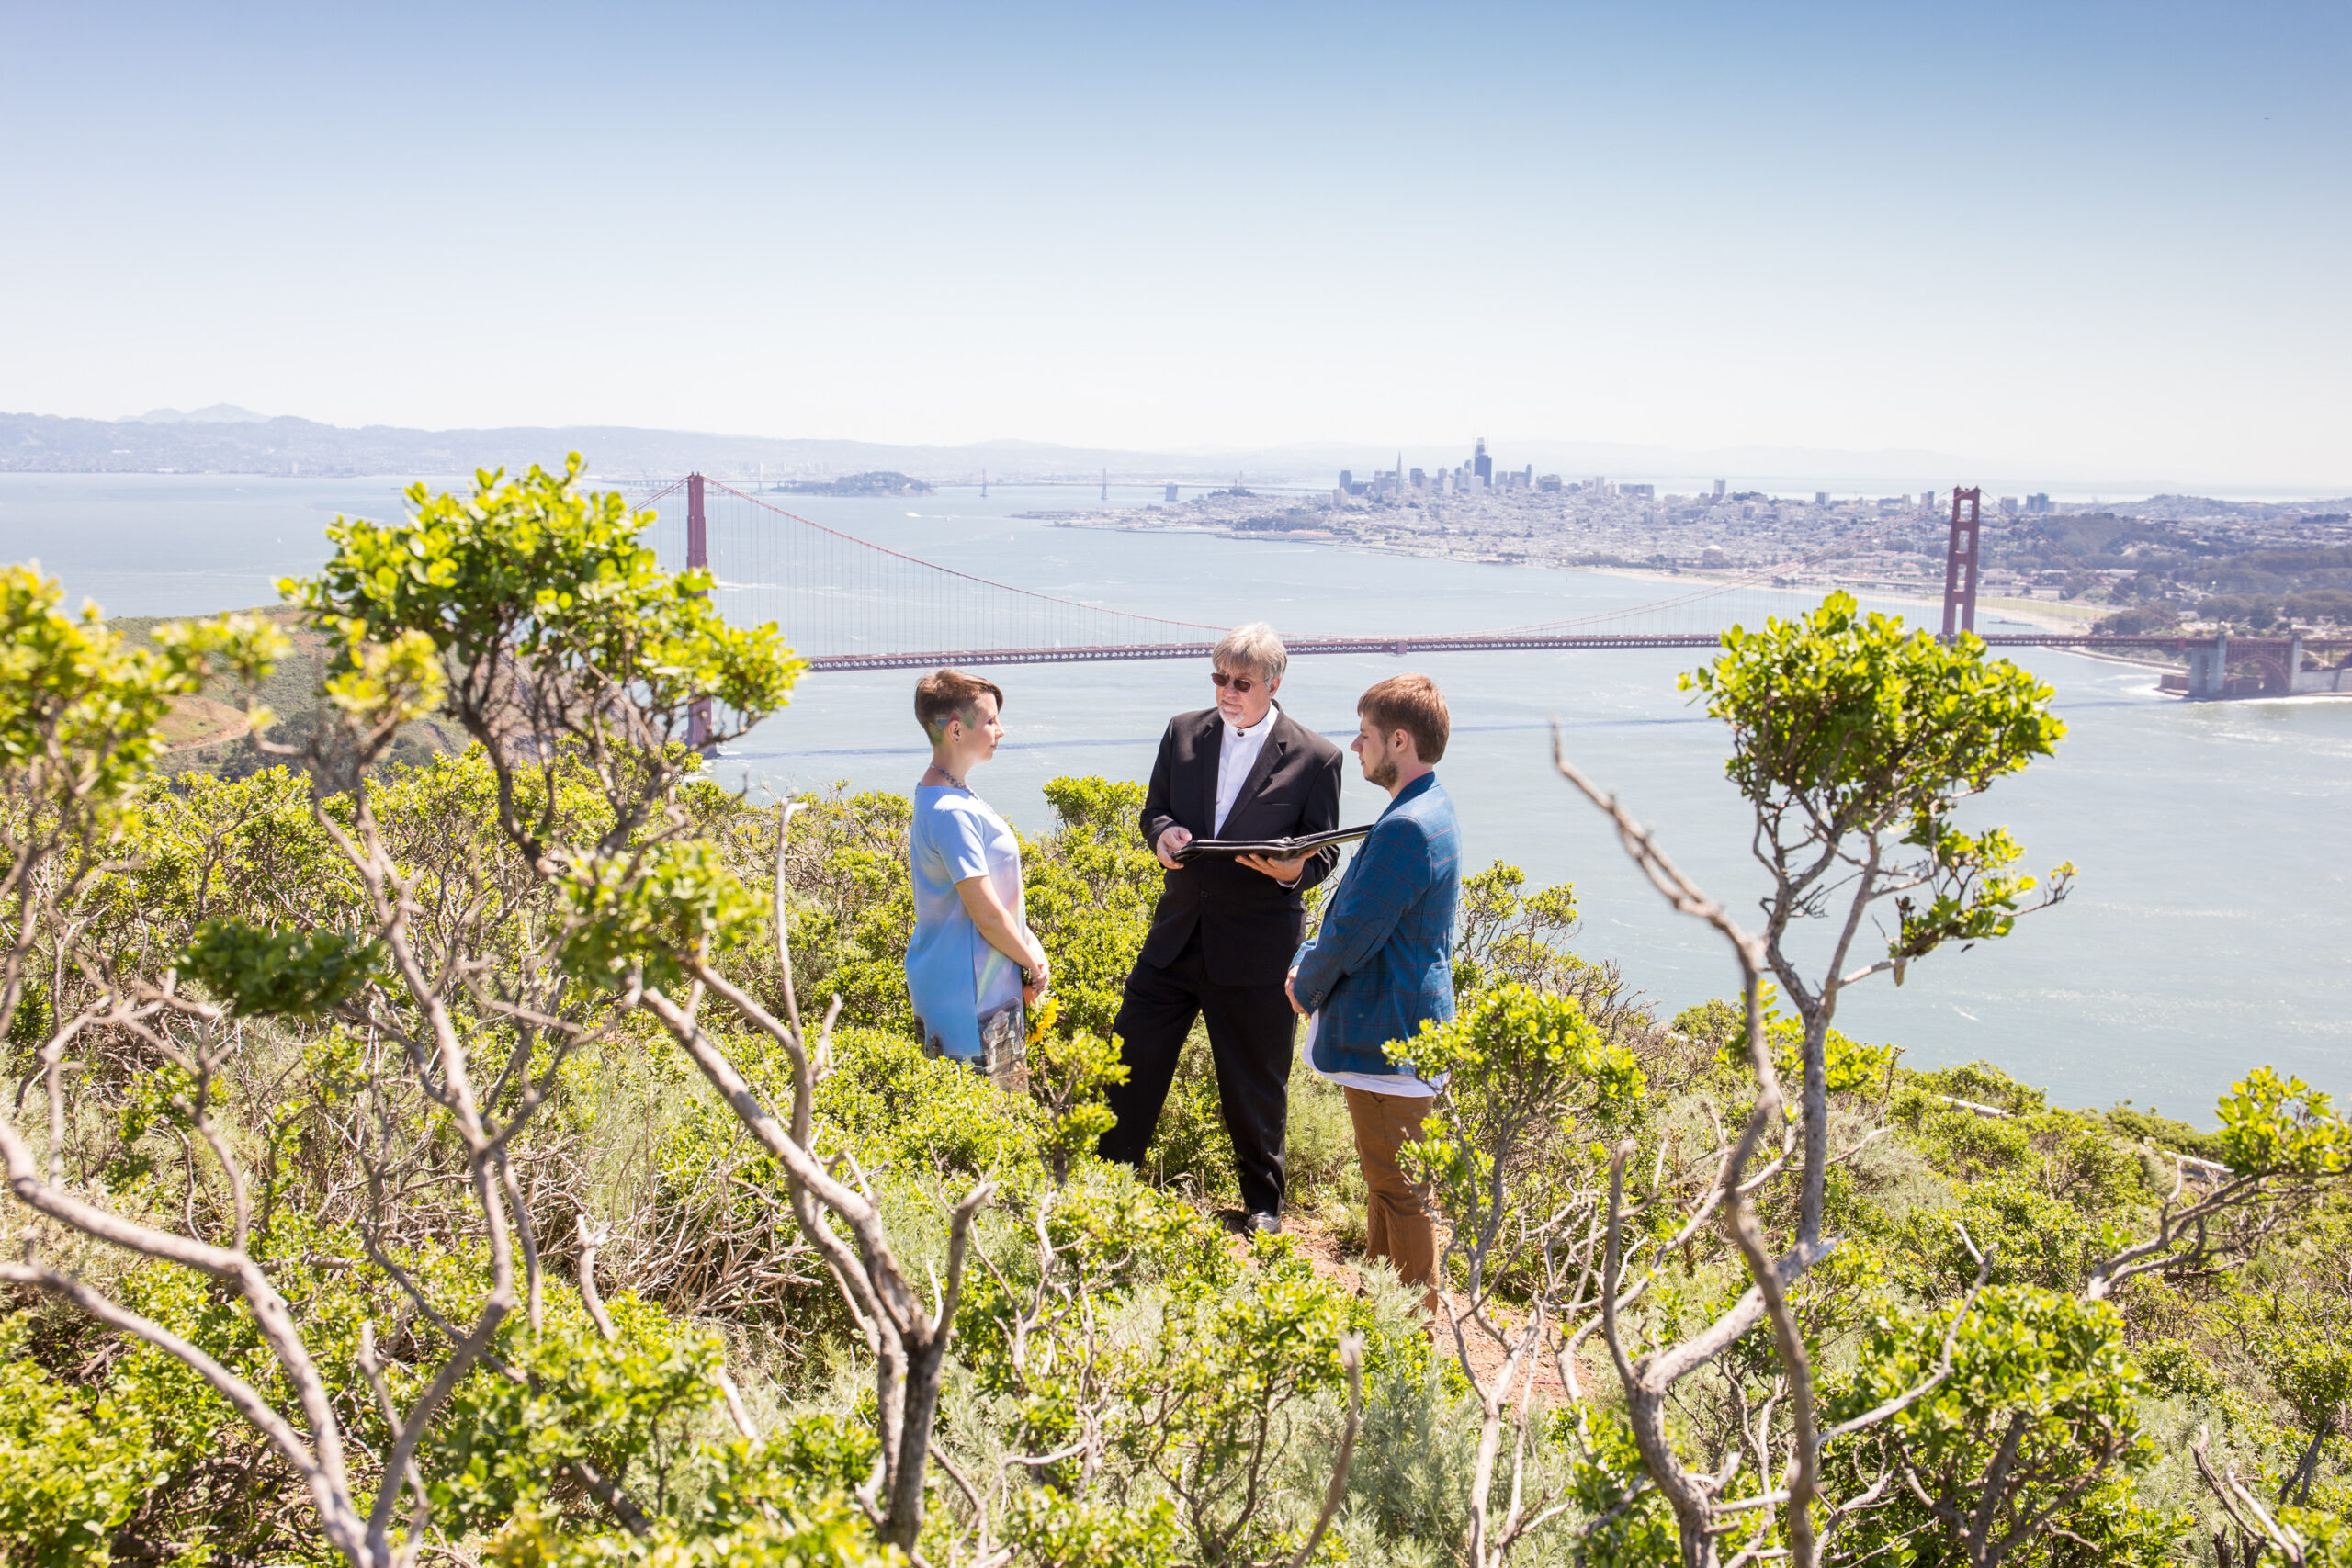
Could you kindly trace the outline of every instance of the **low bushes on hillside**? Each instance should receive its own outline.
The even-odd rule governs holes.
[[[1575,955],[1575,897],[1498,864],[1466,879],[1457,1021],[1399,1047],[1451,1081],[1408,1155],[1444,1213],[1448,1296],[1437,1324],[1349,1242],[1359,1194],[1336,1092],[1304,1073],[1294,1083],[1295,1236],[1239,1241],[1216,1222],[1230,1168],[1204,1053],[1189,1052],[1146,1172],[1095,1161],[1118,986],[1139,945],[1159,874],[1133,835],[1134,786],[1057,779],[1052,830],[1023,847],[1031,913],[1057,964],[1023,1099],[924,1055],[906,1033],[904,799],[837,794],[764,809],[716,787],[684,741],[703,701],[745,722],[786,700],[797,668],[773,635],[718,622],[699,576],[659,573],[621,503],[537,470],[459,499],[417,492],[403,524],[338,523],[330,564],[295,597],[334,643],[300,769],[166,780],[154,732],[175,699],[221,680],[254,683],[283,649],[268,624],[232,618],[127,647],[22,570],[0,579],[0,891],[9,935],[0,1006],[16,1090],[0,1115],[14,1204],[0,1297],[0,1562],[582,1563],[1972,1562],[2346,1562],[2352,1129],[2322,1094],[2256,1067],[2222,1101],[2210,1134],[2133,1109],[2070,1112],[1987,1064],[1922,1073],[1831,1023],[1841,989],[1988,939],[2064,896],[2069,867],[2037,882],[2004,830],[1956,829],[1953,809],[2057,742],[2046,691],[1970,640],[1939,646],[1844,601],[1731,638],[1693,683],[1724,720],[1773,895],[1752,930],[1682,875],[1625,808],[1564,761],[1563,810],[1589,793],[1658,889],[1727,943],[1743,992],[1660,1021],[1613,970]],[[472,746],[386,771],[400,736],[428,714]]]

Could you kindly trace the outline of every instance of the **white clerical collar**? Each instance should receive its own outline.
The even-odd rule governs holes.
[[[1220,714],[1220,722],[1228,735],[1237,739],[1247,739],[1261,731],[1280,711],[1277,704],[1270,702],[1267,712],[1255,726],[1245,728],[1238,727]]]

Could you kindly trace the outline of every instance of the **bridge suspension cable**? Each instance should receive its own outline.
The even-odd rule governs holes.
[[[640,508],[686,491],[688,505],[663,509],[646,535],[666,563],[711,565],[719,605],[738,624],[777,623],[795,649],[820,670],[914,668],[951,662],[1004,665],[1205,656],[1224,626],[1138,612],[999,582],[842,532],[718,481],[695,475],[648,490]],[[1751,595],[1757,612],[1785,613],[1792,608],[1785,588],[1763,592],[1776,579],[1861,548],[1920,519],[1900,513],[1788,560],[1643,603],[1574,616],[1476,631],[1284,635],[1293,654],[1408,653],[1578,648],[1706,648],[1715,645],[1739,594]],[[1996,646],[2180,646],[2181,638],[2126,638],[2041,634],[1988,637]]]
[[[717,580],[713,594],[730,619],[745,624],[777,622],[797,651],[826,667],[1019,654],[1073,657],[1137,646],[1207,646],[1225,627],[1125,610],[997,582],[844,533],[726,484],[696,476],[681,482],[689,490],[689,507],[664,512],[649,531],[650,540],[666,562],[707,558]],[[692,535],[699,518],[700,549]]]

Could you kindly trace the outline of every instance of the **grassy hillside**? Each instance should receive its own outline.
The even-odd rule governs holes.
[[[164,727],[177,770],[239,779],[275,761],[254,746],[245,720],[245,691],[224,682],[198,697],[181,700]],[[297,744],[315,731],[319,719],[322,681],[332,652],[331,641],[291,607],[277,604],[243,612],[266,616],[281,626],[293,641],[293,649],[253,697],[274,716],[269,737],[280,744]],[[410,766],[435,754],[462,750],[465,736],[455,725],[434,719],[406,726],[395,744],[392,761]],[[156,627],[180,617],[113,617],[107,625],[137,643],[150,640]]]

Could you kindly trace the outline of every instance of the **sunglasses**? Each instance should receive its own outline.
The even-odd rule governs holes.
[[[1211,678],[1214,685],[1220,689],[1229,687],[1238,694],[1247,694],[1260,682],[1252,678],[1232,676],[1222,671],[1212,671]]]

